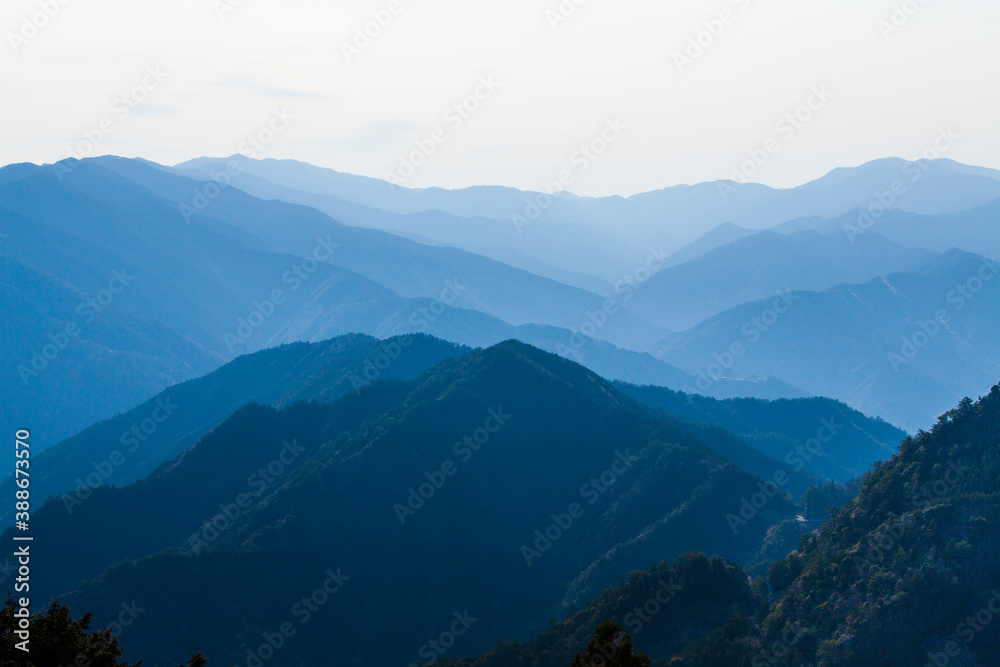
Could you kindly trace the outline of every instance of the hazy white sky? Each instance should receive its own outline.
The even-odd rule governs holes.
[[[406,182],[406,186],[500,184],[535,190],[566,168],[574,171],[572,190],[580,194],[629,194],[668,186],[730,177],[735,166],[773,137],[778,147],[751,180],[790,187],[834,169],[888,156],[912,157],[931,145],[939,128],[952,126],[961,136],[948,158],[1000,169],[1000,4],[993,0],[906,0],[912,15],[896,14],[901,29],[888,33],[896,0],[562,0],[576,12],[552,27],[561,0],[157,0],[4,0],[0,68],[5,123],[0,126],[0,162],[49,162],[69,156],[89,133],[98,154],[140,156],[170,164],[203,155],[228,156],[271,121],[275,108],[296,116],[257,156],[299,159],[343,171],[382,177],[440,127],[434,152]],[[387,13],[396,8],[387,26],[348,64],[343,48],[377,12]],[[628,127],[594,162],[573,155],[616,117]],[[466,118],[445,113],[476,90],[480,77],[492,77],[500,86]],[[810,101],[811,89],[824,86],[831,96],[825,101],[813,96],[807,121],[777,126],[778,120]],[[704,50],[680,69],[675,55],[701,34]],[[114,102],[145,79],[148,87],[134,96],[145,101]],[[158,67],[167,74],[161,84],[145,73]]]

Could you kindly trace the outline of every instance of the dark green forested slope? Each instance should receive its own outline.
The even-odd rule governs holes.
[[[662,562],[645,571],[633,572],[560,622],[552,620],[546,630],[533,639],[522,644],[514,640],[501,643],[477,658],[445,660],[441,667],[566,667],[575,653],[582,651],[599,625],[607,619],[613,619],[632,637],[637,651],[653,656],[669,656],[679,653],[693,640],[710,633],[732,616],[752,617],[764,606],[766,586],[761,579],[751,583],[741,569],[716,557],[709,558],[699,553],[690,553],[672,563]]]
[[[1000,389],[999,385],[977,403],[965,398],[958,408],[944,415],[932,430],[904,440],[899,453],[864,476],[857,496],[835,511],[819,530],[802,536],[799,550],[772,565],[767,584],[760,578],[749,579],[737,566],[691,554],[670,565],[662,562],[649,572],[637,571],[526,643],[503,642],[479,657],[449,661],[447,667],[563,667],[573,654],[582,650],[599,624],[612,619],[634,636],[636,650],[652,657],[652,667],[818,667],[921,666],[950,667],[1000,664],[1000,515]],[[807,500],[822,508],[845,501],[847,491],[829,486],[811,489]],[[651,604],[643,620],[636,610],[665,589],[677,592],[664,604]]]
[[[889,459],[906,436],[905,432],[880,419],[868,417],[839,401],[827,398],[780,399],[771,401],[752,398],[739,398],[720,400],[674,391],[663,387],[641,386],[616,383],[623,392],[650,406],[656,406],[696,423],[711,424],[728,430],[756,449],[791,468],[822,478],[842,483],[862,475],[877,461]]]
[[[574,599],[589,599],[630,571],[701,548],[740,562],[756,557],[771,527],[793,517],[796,509],[781,492],[735,532],[725,518],[759,490],[758,481],[687,434],[664,426],[651,412],[581,366],[512,341],[444,362],[409,383],[379,383],[328,405],[298,405],[281,411],[257,406],[242,410],[153,478],[90,500],[78,519],[51,527],[46,539],[78,545],[92,567],[104,559],[107,568],[65,600],[75,609],[92,610],[100,623],[113,618],[122,600],[138,600],[148,611],[129,629],[128,648],[155,665],[185,659],[179,648],[196,645],[221,663],[244,662],[263,636],[290,621],[297,632],[281,652],[281,664],[324,663],[331,645],[342,646],[344,663],[404,665],[428,656],[428,639],[437,637],[466,612],[476,620],[448,655],[476,654],[512,636],[530,636]],[[247,472],[275,456],[282,441],[294,439],[307,448],[267,489],[246,488]],[[335,576],[338,589],[305,624],[295,604]],[[124,546],[168,532],[172,541],[145,557],[126,553]],[[231,521],[220,514],[219,503],[230,505],[242,490],[252,497]],[[96,544],[85,536],[98,524],[116,526]],[[193,532],[206,539],[198,549],[188,539]]]
[[[175,459],[239,408],[251,402],[282,407],[307,399],[329,402],[374,380],[408,380],[447,358],[467,353],[471,350],[421,333],[382,340],[354,333],[317,343],[297,343],[284,345],[240,357],[207,375],[176,385],[128,411],[94,425],[38,454],[32,492],[39,501],[58,495],[68,512],[89,495],[84,489],[105,485],[122,486],[144,478],[165,462]],[[16,489],[12,474],[0,482],[0,497],[11,497]],[[12,506],[0,505],[0,521],[11,521]]]
[[[976,403],[966,398],[958,408],[944,415],[930,432],[905,441],[897,455],[865,476],[859,495],[829,520],[815,539],[804,541],[803,548],[772,568],[771,580],[781,597],[760,620],[763,635],[751,639],[720,636],[682,665],[712,665],[717,655],[738,645],[746,656],[739,665],[768,664],[790,667],[804,665],[960,665],[971,654],[983,665],[1000,665],[1000,561],[997,557],[1000,541],[1000,387]],[[781,641],[782,636],[795,636],[794,641]]]

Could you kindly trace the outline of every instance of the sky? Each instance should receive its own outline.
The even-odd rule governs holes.
[[[582,195],[629,195],[679,184],[743,177],[777,187],[791,187],[819,177],[832,169],[890,156],[913,158],[929,148],[942,128],[961,137],[944,158],[1000,169],[1000,4],[993,0],[717,0],[370,0],[158,0],[4,0],[0,53],[0,84],[4,93],[0,163],[51,162],[71,156],[114,154],[172,164],[205,155],[296,159],[350,173],[397,180],[409,187],[503,185],[538,191],[566,170],[574,174],[569,190]]]

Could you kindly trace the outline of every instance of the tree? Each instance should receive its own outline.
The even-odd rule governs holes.
[[[570,667],[648,667],[651,663],[651,658],[642,654],[634,654],[633,638],[628,634],[613,620],[608,620],[596,628],[593,639],[588,643],[584,654],[577,654],[570,663]]]
[[[89,667],[141,667],[142,661],[133,664],[122,659],[124,649],[113,636],[110,628],[89,633],[91,614],[86,614],[79,620],[74,620],[68,607],[54,601],[46,613],[31,615],[30,620],[30,638],[27,653],[15,647],[22,640],[16,633],[20,619],[16,618],[17,606],[9,595],[0,613],[0,665],[17,665],[21,667],[84,666]],[[206,667],[207,660],[200,652],[196,652],[184,667]]]
[[[17,608],[13,599],[9,595],[0,614],[0,665],[22,665],[26,667],[40,667],[52,665],[87,665],[91,667],[140,667],[141,662],[135,665],[122,660],[123,650],[110,628],[87,634],[92,616],[88,613],[76,622],[72,617],[67,606],[54,602],[46,613],[33,615],[30,619],[30,641],[28,654],[15,646],[21,640],[15,633],[19,620],[15,616]]]

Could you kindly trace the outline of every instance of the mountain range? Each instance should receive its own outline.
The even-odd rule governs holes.
[[[326,665],[336,645],[340,664],[390,666],[437,662],[454,667],[562,666],[622,629],[655,667],[933,663],[942,654],[995,662],[996,633],[984,627],[968,637],[960,621],[998,577],[984,557],[994,545],[995,439],[1000,370],[997,220],[1000,172],[943,160],[879,160],[785,190],[731,181],[679,186],[628,197],[592,198],[498,187],[411,189],[293,161],[204,157],[174,166],[109,156],[0,169],[0,281],[3,285],[5,367],[0,386],[0,425],[32,431],[32,530],[38,544],[73,546],[32,553],[32,599],[58,599],[104,628],[130,608],[125,657],[160,666],[186,660],[195,645],[216,664]],[[5,540],[14,537],[13,504],[0,509]],[[0,560],[0,583],[13,592],[13,562]],[[0,481],[0,496],[19,491],[13,475]],[[65,608],[54,606],[44,623],[57,624]],[[15,618],[4,608],[0,630]]]
[[[685,368],[702,367],[708,386],[714,377],[757,373],[767,370],[813,393],[836,398],[869,414],[875,414],[912,432],[928,426],[935,418],[967,394],[986,392],[995,380],[1000,349],[995,323],[1000,320],[1000,280],[994,280],[1000,267],[989,259],[954,249],[936,257],[916,271],[876,278],[861,284],[844,284],[821,291],[802,291],[731,308],[685,332],[668,337],[658,345],[660,358]]]
[[[156,663],[182,658],[177,649],[195,644],[224,663],[244,660],[261,635],[294,618],[295,600],[323,585],[329,571],[343,574],[344,592],[330,598],[321,614],[339,620],[336,631],[326,622],[303,624],[286,661],[311,660],[338,636],[354,647],[348,659],[375,664],[402,664],[415,659],[426,637],[448,627],[455,612],[479,619],[462,643],[464,652],[483,650],[500,638],[536,628],[561,607],[592,595],[617,579],[616,571],[651,552],[679,556],[701,544],[739,562],[753,563],[770,526],[795,517],[795,505],[776,484],[770,504],[735,531],[726,519],[764,484],[686,433],[673,429],[602,379],[576,364],[513,341],[442,362],[409,382],[381,381],[326,404],[306,402],[279,409],[252,404],[240,409],[184,453],[143,480],[118,488],[98,488],[69,513],[58,498],[53,498],[33,517],[38,540],[77,544],[72,564],[55,551],[38,556],[33,566],[46,595],[61,595],[71,606],[94,610],[96,619],[107,618],[123,599],[138,600],[150,611],[129,628],[130,649]],[[382,624],[371,624],[369,614],[394,627],[393,641],[373,641]],[[256,601],[237,617],[225,612],[245,594]],[[194,595],[202,600],[196,609],[178,602]],[[261,579],[259,572],[282,572],[280,577]],[[159,629],[175,628],[168,639]]]
[[[905,442],[897,454],[865,475],[857,496],[835,511],[818,529],[803,535],[799,548],[771,566],[768,577],[749,577],[741,567],[697,553],[637,570],[530,639],[501,641],[477,658],[443,660],[445,667],[552,667],[568,664],[573,655],[581,652],[599,625],[614,618],[633,639],[637,650],[652,657],[652,667],[851,665],[991,665],[1000,660],[1000,630],[995,623],[1000,573],[990,555],[996,544],[997,483],[996,456],[1000,385],[977,403],[967,399],[940,419],[931,430]]]
[[[961,247],[983,248],[991,206],[947,212],[989,196],[995,174],[945,161],[930,162],[919,183],[918,214],[891,211],[884,223],[855,238],[829,232],[842,223],[789,223],[772,233],[725,225],[677,253],[684,261],[665,256],[663,242],[619,282],[575,278],[594,292],[443,244],[444,236],[421,243],[375,229],[382,213],[399,216],[395,231],[406,231],[408,216],[449,215],[452,227],[492,248],[503,247],[501,240],[479,234],[478,225],[522,194],[495,188],[451,193],[395,190],[380,198],[374,183],[293,162],[238,160],[234,178],[273,179],[276,189],[296,182],[304,191],[337,198],[353,193],[356,218],[368,219],[368,227],[345,227],[315,209],[275,200],[262,201],[231,187],[181,176],[211,173],[219,161],[201,160],[171,169],[143,161],[102,158],[42,167],[16,164],[0,170],[0,223],[6,235],[0,265],[10,308],[21,318],[5,332],[10,354],[3,395],[7,424],[13,415],[36,424],[43,448],[147,399],[173,383],[200,376],[242,353],[282,343],[360,332],[382,337],[424,331],[465,345],[484,346],[514,337],[585,363],[603,375],[640,384],[652,383],[724,397],[754,395],[770,398],[829,395],[913,429],[956,400],[962,389],[988,386],[988,380],[961,377],[952,391],[928,388],[924,410],[886,412],[861,389],[783,375],[781,364],[755,364],[699,382],[709,362],[673,352],[673,340],[697,335],[704,321],[780,290],[827,290],[897,273],[915,273],[946,245],[950,227],[971,232],[951,234]],[[841,169],[805,188],[829,203],[814,209],[828,214],[837,196],[840,209],[879,178],[927,165],[882,160],[854,171]],[[560,196],[568,201],[559,223],[615,231],[605,211],[617,202]],[[890,231],[891,217],[919,218],[927,231],[915,239]],[[73,408],[51,411],[42,397],[56,394],[74,396]],[[941,184],[962,179],[963,199],[951,199]],[[538,249],[537,260],[551,268],[559,263]],[[584,238],[568,227],[555,240]],[[587,216],[572,211],[586,203],[595,205]],[[780,196],[796,201],[804,197],[798,189]],[[577,268],[592,265],[580,256],[570,263]],[[984,364],[989,378],[991,355],[974,361]],[[948,225],[952,219],[970,219],[967,225]],[[612,248],[602,236],[593,247]],[[925,311],[938,307],[926,294]],[[109,390],[95,393],[99,378]],[[413,236],[431,237],[411,226]],[[559,270],[547,273],[573,281]],[[826,348],[816,354],[838,356]]]
[[[518,231],[511,218],[519,214],[529,222],[520,229],[541,232],[550,223],[555,229],[546,232],[580,244],[606,243],[604,231],[613,230],[616,241],[607,249],[613,252],[622,247],[642,252],[649,244],[664,244],[673,250],[693,241],[719,224],[726,223],[761,230],[803,217],[833,218],[880,203],[877,196],[900,182],[890,207],[927,215],[947,214],[984,206],[1000,197],[1000,171],[966,165],[947,159],[908,161],[897,158],[878,159],[855,168],[837,168],[818,180],[784,191],[753,183],[743,185],[734,180],[675,186],[627,197],[587,198],[554,189],[555,198],[530,218],[524,214],[543,192],[528,192],[502,187],[477,187],[454,191],[437,188],[411,189],[290,160],[250,160],[240,155],[229,158],[202,158],[176,165],[179,169],[211,178],[230,159],[237,164],[235,185],[243,187],[242,177],[255,177],[257,186],[263,181],[284,188],[279,198],[293,201],[302,196],[323,195],[403,215],[437,211],[465,218],[483,218],[503,223],[508,231]],[[429,237],[450,245],[456,241],[443,229],[423,232]],[[267,195],[267,186],[256,194]]]

